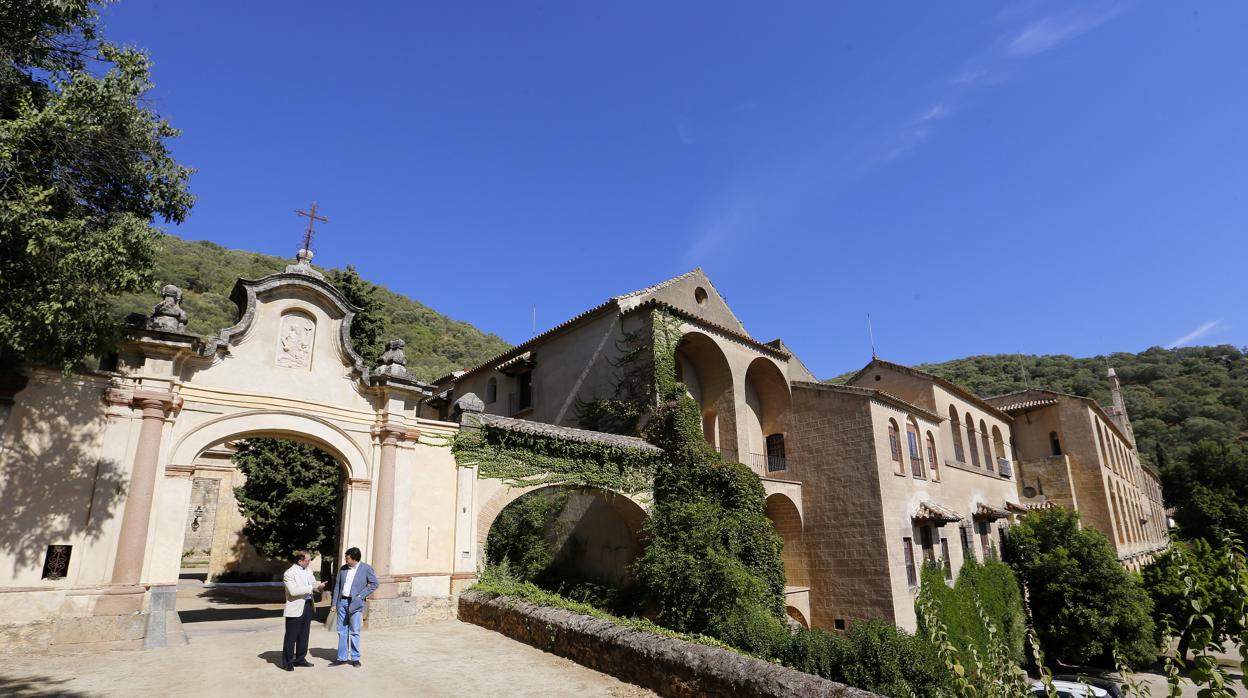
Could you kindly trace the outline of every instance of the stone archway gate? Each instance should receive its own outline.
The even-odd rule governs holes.
[[[471,542],[476,510],[470,469],[458,469],[446,442],[459,425],[428,419],[421,406],[431,389],[406,371],[401,342],[392,342],[378,367],[367,368],[348,340],[356,309],[308,263],[311,254],[302,254],[283,272],[258,280],[239,280],[232,295],[239,308],[239,322],[210,338],[188,334],[178,289],[169,286],[151,316],[130,319],[115,370],[76,376],[32,369],[0,382],[0,494],[7,503],[0,511],[0,638],[40,646],[86,642],[163,645],[167,621],[171,623],[195,459],[210,448],[243,436],[277,436],[310,442],[332,454],[345,467],[347,482],[340,547],[359,547],[384,581],[369,609],[370,626],[404,623],[440,604],[449,613],[449,596],[473,577],[476,561]]]

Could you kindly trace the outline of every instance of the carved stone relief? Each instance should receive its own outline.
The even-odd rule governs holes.
[[[311,364],[315,334],[315,322],[312,318],[300,313],[288,313],[282,316],[278,340],[276,364],[280,366],[291,368],[308,368]]]

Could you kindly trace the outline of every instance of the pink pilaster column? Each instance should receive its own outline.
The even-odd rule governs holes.
[[[157,477],[160,446],[164,420],[174,400],[173,394],[150,391],[135,391],[133,404],[142,410],[142,420],[119,538],[112,578],[114,584],[134,585],[139,583],[145,556],[149,525]]]
[[[375,512],[373,555],[372,565],[380,578],[391,575],[391,552],[394,512],[394,493],[395,465],[399,440],[403,432],[387,425],[382,427],[380,434],[381,444],[380,460],[375,493],[377,500]]]

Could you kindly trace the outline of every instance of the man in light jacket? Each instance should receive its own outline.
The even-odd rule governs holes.
[[[339,641],[336,661],[330,665],[341,665],[349,662],[353,667],[360,667],[360,633],[363,613],[366,606],[366,599],[379,587],[379,581],[373,569],[368,564],[360,562],[362,553],[358,548],[352,547],[345,552],[346,563],[340,571],[336,580],[333,598],[333,610],[337,618]]]
[[[285,628],[281,669],[292,672],[294,667],[310,667],[314,665],[306,660],[311,622],[313,615],[314,605],[312,594],[321,591],[325,586],[323,582],[318,583],[308,568],[312,556],[305,551],[299,551],[292,556],[293,564],[283,575],[286,602],[283,614],[285,622]]]

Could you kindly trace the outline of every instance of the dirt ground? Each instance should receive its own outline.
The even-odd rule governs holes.
[[[0,658],[0,695],[21,697],[46,696],[247,696],[369,695],[378,696],[588,696],[640,698],[654,693],[473,625],[451,620],[413,626],[363,631],[361,642],[361,667],[327,665],[336,655],[337,637],[315,622],[312,627],[308,659],[316,666],[288,672],[279,669],[283,631],[281,605],[221,599],[203,587],[198,575],[184,575],[179,591],[178,608],[189,643],[165,649],[21,654],[19,648],[6,647]],[[327,604],[320,604],[317,616],[323,620]]]
[[[161,650],[7,656],[0,671],[0,696],[293,696],[297,695],[524,696],[610,696],[624,698],[649,696],[653,693],[473,625],[452,621],[364,632],[361,643],[362,667],[327,666],[336,654],[336,636],[314,625],[309,658],[316,666],[284,673],[279,667],[282,634],[280,619],[274,619],[265,629],[230,632],[221,628],[192,638],[189,645]]]

